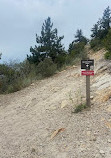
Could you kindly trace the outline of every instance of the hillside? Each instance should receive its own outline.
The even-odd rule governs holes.
[[[95,76],[91,78],[91,109],[89,109],[77,114],[73,113],[75,106],[81,102],[81,96],[84,103],[85,99],[85,76],[80,76],[80,66],[69,67],[65,70],[51,77],[35,83],[21,91],[12,94],[4,95],[0,95],[0,158],[102,158],[100,157],[111,158],[111,98],[111,83],[110,72],[111,64],[103,58],[105,50],[101,50],[94,54],[91,50],[89,53],[91,58],[95,60]],[[52,135],[55,130],[59,130],[59,133],[52,140],[51,137],[55,136]]]

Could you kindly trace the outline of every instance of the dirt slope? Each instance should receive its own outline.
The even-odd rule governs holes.
[[[72,113],[75,106],[81,102],[81,95],[84,102],[85,96],[85,77],[80,75],[80,67],[70,67],[66,70],[59,73],[52,77],[33,84],[29,87],[23,90],[13,94],[5,95],[0,95],[0,158],[99,158],[103,157],[107,158],[111,158],[111,102],[110,98],[111,96],[111,77],[107,67],[110,67],[110,63],[103,60],[104,49],[94,54],[90,51],[90,56],[95,59],[95,76],[91,78],[91,96],[93,96],[92,102],[91,109],[78,114]],[[59,133],[52,140],[51,138],[52,132],[61,128],[65,128],[65,130]]]

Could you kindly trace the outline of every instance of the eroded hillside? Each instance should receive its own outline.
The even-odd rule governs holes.
[[[81,99],[83,103],[85,100],[85,76],[80,76],[80,65],[78,66],[69,67],[65,70],[57,74],[50,78],[34,83],[29,87],[21,91],[12,94],[0,96],[0,158],[67,158],[102,158],[100,157],[111,158],[111,99],[111,77],[110,70],[111,66],[110,62],[104,60],[104,49],[96,53],[90,52],[90,58],[95,59],[95,76],[91,78],[91,109],[89,109],[77,114],[73,113],[74,107],[78,105],[81,101]],[[54,131],[58,131],[59,131],[57,135],[54,137]]]

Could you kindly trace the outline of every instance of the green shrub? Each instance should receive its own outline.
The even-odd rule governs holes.
[[[22,77],[26,78],[24,77],[29,77],[30,76],[31,77],[32,75],[32,78],[35,77],[36,73],[36,65],[32,64],[30,64],[28,60],[26,60],[24,61],[18,65],[20,73],[22,76]]]
[[[35,67],[34,65],[29,64],[29,62],[25,61],[24,62],[17,64],[18,63],[1,64],[0,67],[0,93],[10,93],[15,92],[22,89],[23,88],[31,84],[34,79],[36,78]]]
[[[111,52],[106,52],[104,56],[106,60],[107,59],[110,59],[111,61]]]
[[[55,62],[57,64],[57,68],[61,68],[65,63],[66,61],[66,54],[64,53],[62,54],[60,54],[56,57]]]
[[[105,47],[107,51],[105,54],[105,59],[111,59],[111,29],[110,29],[106,37],[103,42]]]
[[[57,65],[53,63],[53,62],[50,58],[46,58],[43,62],[41,62],[37,65],[33,65],[28,62],[29,61],[25,61],[23,62],[18,64],[14,63],[10,64],[1,64],[0,67],[0,93],[10,93],[18,91],[25,87],[29,86],[34,80],[39,79],[46,77],[48,77],[52,75],[56,72],[57,68]]]
[[[18,80],[16,81],[12,84],[10,84],[7,88],[6,93],[11,93],[16,92],[22,89],[23,88],[22,81]]]
[[[69,54],[73,59],[79,58],[82,59],[86,59],[87,58],[87,54],[85,50],[85,43],[84,42],[80,42],[78,43],[74,43],[72,50]]]
[[[74,113],[76,113],[80,112],[85,109],[87,108],[86,104],[81,104],[77,106],[76,107],[74,111]]]
[[[67,54],[65,64],[68,65],[72,65],[72,63],[74,59],[73,58],[70,54]]]
[[[90,42],[90,45],[92,49],[96,51],[96,50],[100,50],[103,46],[102,44],[102,40],[101,40],[97,38],[94,38],[96,39],[92,39]]]
[[[45,58],[43,62],[42,60],[37,66],[36,71],[37,74],[42,76],[43,77],[48,77],[52,75],[56,72],[57,68],[57,65],[54,63],[53,62],[51,58]]]

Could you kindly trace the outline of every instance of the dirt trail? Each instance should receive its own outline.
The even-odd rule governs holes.
[[[102,52],[101,51],[92,56],[91,54],[91,58],[95,58],[96,63],[95,64],[96,69],[95,70],[96,73],[94,77],[91,78],[91,95],[94,97],[92,101],[92,106],[91,110],[88,110],[81,113],[77,114],[72,113],[76,105],[80,103],[81,97],[82,96],[84,102],[85,94],[85,77],[80,77],[80,67],[70,67],[66,70],[59,73],[52,77],[33,84],[29,87],[23,90],[13,94],[5,95],[0,95],[0,158],[102,158],[100,157],[111,158],[111,113],[110,100],[111,84],[110,75],[105,68],[109,64],[103,60]],[[51,140],[51,134],[56,130],[61,128],[65,128],[64,132],[61,132]]]

